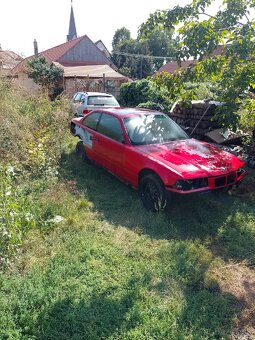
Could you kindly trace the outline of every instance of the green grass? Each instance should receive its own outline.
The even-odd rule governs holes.
[[[40,195],[40,202],[51,215],[62,215],[66,220],[46,232],[35,230],[31,231],[22,249],[22,253],[9,270],[1,273],[0,280],[0,339],[194,339],[226,339],[230,336],[234,322],[239,318],[240,310],[237,297],[219,291],[217,272],[221,272],[228,261],[245,261],[254,264],[255,228],[254,197],[247,198],[219,195],[202,195],[178,199],[170,204],[166,212],[157,215],[144,210],[136,192],[98,167],[77,162],[72,151],[67,151],[62,158],[61,169],[61,179]],[[75,147],[71,141],[70,150]]]

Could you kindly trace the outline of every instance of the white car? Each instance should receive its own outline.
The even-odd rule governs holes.
[[[76,92],[73,97],[71,101],[71,110],[75,117],[81,117],[87,114],[93,110],[96,109],[114,107],[118,107],[120,106],[118,102],[114,96],[110,94],[98,92]]]

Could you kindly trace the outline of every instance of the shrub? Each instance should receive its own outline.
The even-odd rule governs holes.
[[[43,176],[55,171],[52,169],[57,166],[60,155],[65,133],[68,122],[68,110],[66,101],[64,99],[54,102],[50,102],[47,96],[43,94],[33,96],[26,93],[12,84],[1,80],[0,83],[0,122],[1,126],[0,135],[0,150],[3,162],[20,162],[24,168],[29,170],[34,175]]]
[[[162,106],[166,111],[170,108],[172,103],[169,99],[168,94],[166,88],[163,87],[159,89],[153,81],[148,79],[144,79],[128,83],[126,83],[121,86],[120,91],[119,100],[122,105],[127,106],[133,107],[137,106],[142,103],[153,102]]]
[[[164,106],[158,103],[152,102],[153,101],[149,101],[145,103],[141,103],[136,107],[143,108],[159,111],[164,111]]]

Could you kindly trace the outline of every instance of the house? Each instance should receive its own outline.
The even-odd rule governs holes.
[[[21,62],[23,58],[17,54],[11,51],[6,50],[2,50],[1,45],[0,46],[0,76],[9,76],[9,75],[11,71],[17,64]]]
[[[158,71],[156,72],[159,73],[166,72],[172,74],[177,70],[181,68],[182,68],[186,69],[194,64],[197,60],[195,59],[189,59],[191,60],[180,61],[182,62],[176,61],[171,61],[160,67]],[[220,55],[223,53],[224,47],[225,46],[220,45],[213,50],[212,55]]]
[[[103,40],[97,40],[99,41],[95,42],[95,44],[106,56],[106,57],[110,59],[111,56],[110,53],[102,41]]]
[[[158,71],[156,72],[159,73],[166,72],[172,74],[177,70],[181,68],[185,68],[185,69],[194,64],[195,60],[193,59],[191,60],[182,61],[181,63],[176,61],[171,61],[160,67]]]
[[[38,46],[36,41],[34,41],[34,55],[27,58],[21,62],[12,70],[12,74],[17,77],[16,81],[19,85],[24,87],[34,94],[41,88],[28,77],[26,72],[27,68],[27,62],[36,56],[42,56],[50,63],[54,63],[63,68],[64,70],[63,88],[66,93],[70,95],[77,91],[107,91],[116,96],[122,83],[129,81],[129,79],[117,72],[116,68],[108,56],[109,53],[102,42],[93,43],[87,35],[77,37],[74,15],[72,5],[71,10],[69,26],[69,31],[67,37],[67,41],[64,43],[44,51],[38,53]]]

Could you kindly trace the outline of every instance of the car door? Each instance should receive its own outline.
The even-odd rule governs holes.
[[[126,142],[123,131],[122,126],[118,118],[110,114],[103,112],[97,127],[97,151],[99,154],[101,164],[108,170],[113,173],[122,178],[122,170],[125,154]]]
[[[100,158],[98,150],[98,133],[96,132],[98,123],[100,119],[101,115],[101,112],[93,112],[85,117],[82,121],[82,125],[76,126],[76,134],[79,135],[83,142],[86,152],[88,158],[100,164],[101,164]]]

